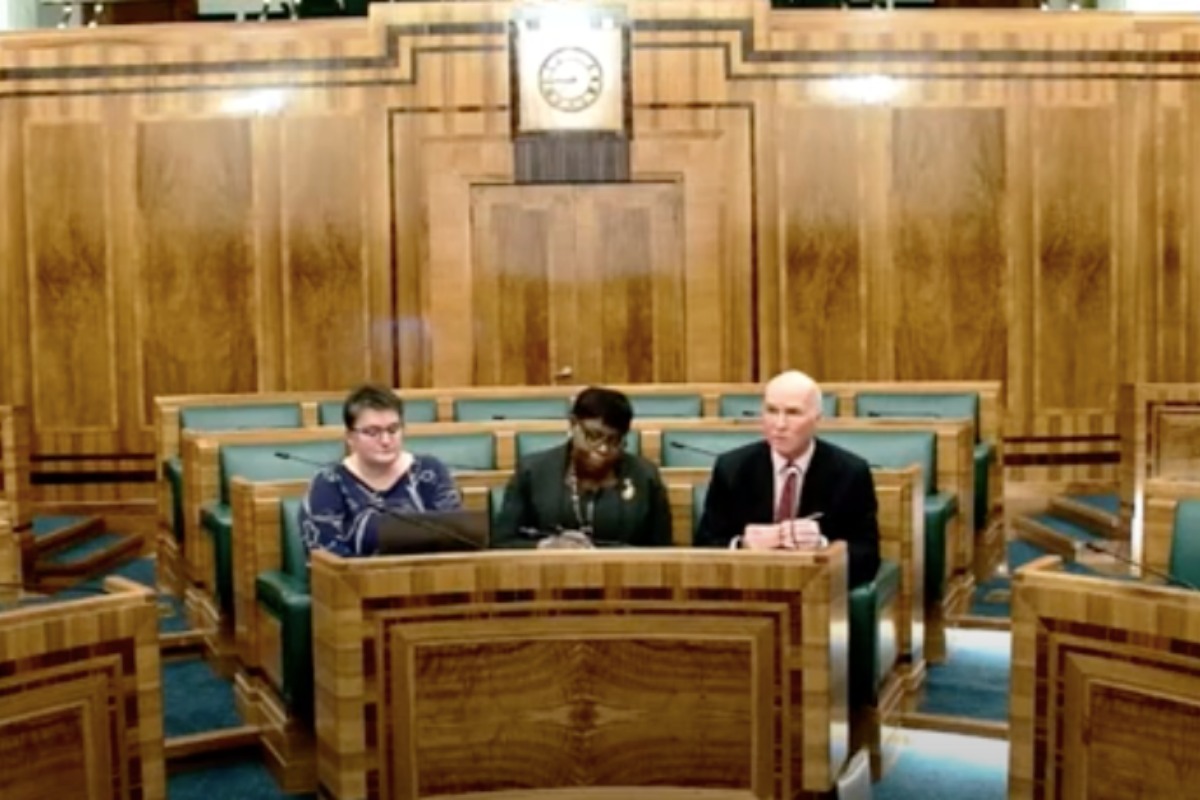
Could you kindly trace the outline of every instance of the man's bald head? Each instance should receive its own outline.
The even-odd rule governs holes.
[[[764,390],[762,423],[764,435],[773,450],[789,460],[797,458],[807,450],[811,444],[822,409],[822,399],[820,387],[811,377],[800,371],[790,370],[778,374],[767,383]]]

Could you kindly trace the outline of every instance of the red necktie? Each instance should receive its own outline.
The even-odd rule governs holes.
[[[793,518],[795,512],[798,477],[799,472],[792,463],[786,466],[786,476],[779,502],[775,515],[775,522],[781,522]]]

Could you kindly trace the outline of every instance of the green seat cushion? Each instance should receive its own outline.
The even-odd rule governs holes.
[[[1195,586],[1200,586],[1200,500],[1186,499],[1178,502],[1174,523],[1168,569],[1175,576]]]
[[[167,481],[171,496],[171,526],[172,532],[177,542],[183,541],[185,523],[183,507],[183,471],[181,458],[174,456],[165,461],[163,467],[164,476]]]
[[[979,420],[979,395],[973,392],[955,393],[919,393],[861,392],[855,396],[855,417],[885,417],[969,419],[973,422],[978,440]]]
[[[560,446],[566,439],[565,432],[540,431],[538,432],[518,432],[515,437],[516,457],[518,462],[531,455]],[[634,455],[641,455],[641,440],[640,431],[630,429],[625,438],[625,450]]]
[[[695,484],[692,489],[692,541],[695,542],[696,535],[699,528],[700,521],[703,515],[709,484]]]
[[[689,467],[698,468],[711,467],[717,458],[709,453],[719,454],[761,440],[761,433],[753,428],[742,431],[668,430],[663,432],[662,439],[661,466],[666,468],[677,467]]]
[[[206,504],[201,510],[200,515],[202,528],[212,538],[214,565],[214,581],[219,610],[223,614],[231,614],[233,607],[232,564],[232,510],[228,504],[218,502]]]
[[[974,487],[975,504],[974,511],[974,529],[981,531],[986,526],[989,509],[989,501],[990,481],[989,474],[990,466],[995,456],[995,448],[993,444],[985,442],[979,442],[974,447],[973,453]]]
[[[857,454],[875,468],[902,469],[916,463],[922,468],[925,491],[927,495],[937,491],[936,434],[930,431],[860,430],[820,431],[817,437]]]
[[[222,445],[219,453],[220,475],[220,498],[223,503],[230,503],[230,483],[234,477],[240,477],[253,481],[273,481],[311,478],[318,468],[315,464],[332,464],[340,461],[345,455],[345,443],[340,439],[322,441],[258,443],[250,444]],[[277,456],[277,452],[285,452],[299,459],[284,459]]]
[[[309,576],[308,565],[308,555],[300,527],[300,512],[302,504],[302,497],[290,497],[280,500],[281,544],[281,559],[282,571],[294,580],[303,584],[307,588]]]
[[[894,667],[898,658],[898,645],[895,626],[882,624],[885,618],[884,609],[897,601],[900,583],[900,569],[894,562],[883,560],[873,580],[850,591],[848,604],[850,640],[849,647],[850,694],[852,706],[875,705],[883,682]]]
[[[957,499],[953,494],[939,493],[925,496],[925,597],[927,604],[938,602],[943,598],[947,565],[947,530],[951,520],[957,512]]]
[[[466,398],[456,399],[453,404],[453,421],[468,422],[514,419],[519,420],[550,419],[567,419],[570,409],[570,399],[563,397],[501,398]]]
[[[302,584],[283,572],[271,571],[256,576],[256,597],[259,604],[280,622],[282,654],[282,695],[291,710],[302,720],[311,721],[313,714],[313,674],[311,600],[306,584]]]
[[[482,431],[472,433],[420,434],[405,437],[405,447],[415,453],[432,456],[440,460],[452,471],[475,470],[496,470],[496,453],[494,436],[490,432]]]
[[[502,509],[506,490],[506,486],[498,485],[490,488],[488,496],[489,506],[489,517],[491,521],[492,528],[495,529],[498,525],[500,513]]]
[[[186,430],[223,431],[244,429],[295,428],[303,426],[301,408],[298,403],[279,403],[273,404],[223,405],[217,406],[187,406],[180,409],[180,428]]]
[[[404,400],[404,422],[409,423],[428,423],[437,421],[437,404],[435,399],[431,398]],[[343,411],[344,407],[344,401],[325,401],[318,404],[318,423],[322,426],[337,426],[344,425]]]
[[[698,394],[661,395],[657,394],[641,395],[634,394],[629,396],[635,417],[640,418],[700,418],[703,413],[703,404],[702,397]]]
[[[758,393],[739,393],[723,395],[718,399],[718,416],[725,418],[759,418],[762,413],[762,395]],[[827,417],[837,417],[837,396],[832,394],[822,394],[822,416]]]

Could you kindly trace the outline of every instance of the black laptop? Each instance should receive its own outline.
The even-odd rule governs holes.
[[[488,549],[490,540],[490,517],[485,511],[457,511],[390,513],[379,520],[379,551],[381,555],[406,555],[483,550]]]

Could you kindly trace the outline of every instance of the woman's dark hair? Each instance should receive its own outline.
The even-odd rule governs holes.
[[[402,422],[404,418],[403,401],[389,388],[377,385],[367,384],[354,389],[345,400],[343,408],[343,420],[347,430],[353,429],[360,414],[365,410],[388,411],[395,411]]]
[[[622,436],[629,431],[633,415],[632,405],[626,395],[618,391],[599,387],[588,387],[576,397],[571,413],[576,420],[586,420],[597,419]]]

